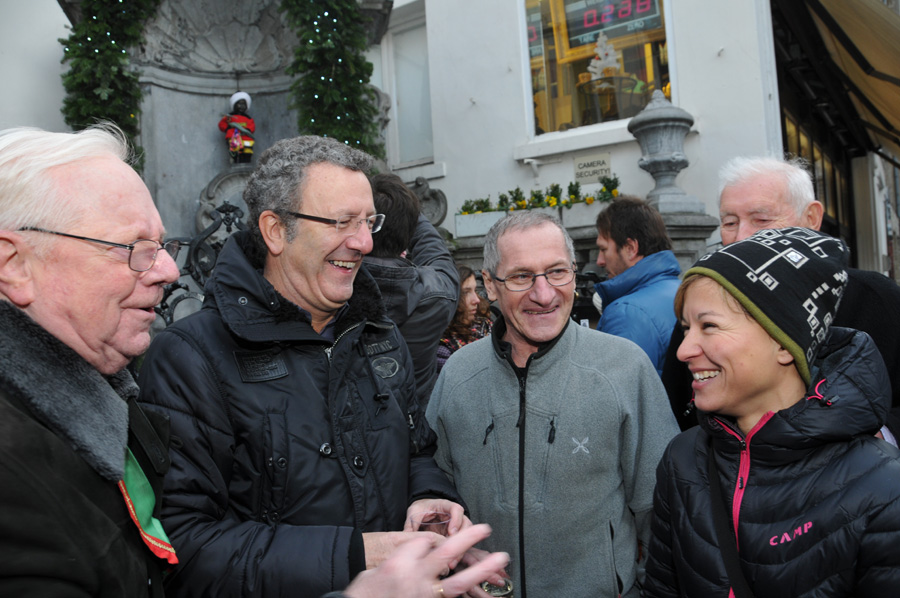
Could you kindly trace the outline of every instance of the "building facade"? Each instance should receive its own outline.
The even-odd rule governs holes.
[[[446,194],[449,214],[442,224],[465,247],[454,217],[467,199],[492,197],[518,187],[526,193],[579,180],[586,194],[599,192],[602,171],[617,175],[621,191],[646,196],[654,187],[654,179],[637,165],[643,154],[627,124],[658,89],[695,119],[682,150],[690,164],[677,178],[677,185],[698,201],[704,214],[717,217],[717,169],[736,155],[801,155],[810,161],[818,197],[826,205],[825,231],[845,238],[853,249],[854,266],[891,273],[898,194],[898,137],[900,102],[866,105],[900,91],[894,82],[884,81],[878,97],[859,80],[842,44],[841,32],[887,79],[900,77],[900,48],[893,39],[882,40],[876,53],[858,29],[900,32],[896,1],[765,0],[737,3],[714,3],[698,0],[506,0],[492,3],[438,0],[395,0],[387,33],[368,53],[376,67],[373,82],[392,99],[386,136],[390,168],[408,182],[421,177]],[[706,238],[709,248],[720,242],[717,229]],[[838,20],[837,34],[827,25]]]

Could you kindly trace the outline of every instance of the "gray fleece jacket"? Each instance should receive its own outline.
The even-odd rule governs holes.
[[[450,357],[436,384],[425,416],[438,435],[437,464],[453,479],[475,522],[489,522],[494,532],[481,548],[509,552],[516,597],[638,597],[645,558],[639,560],[639,542],[647,547],[655,469],[669,440],[678,432],[663,386],[645,353],[630,341],[569,323],[559,337],[531,356],[524,372],[514,369],[508,344],[501,340],[507,327],[501,318],[490,337],[465,346]]]

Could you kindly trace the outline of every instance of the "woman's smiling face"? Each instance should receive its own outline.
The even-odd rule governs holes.
[[[796,380],[799,374],[793,364],[793,358],[713,279],[700,275],[697,280],[689,281],[685,291],[681,319],[685,337],[677,352],[678,359],[687,364],[692,374],[695,405],[700,410],[736,417],[741,428],[741,421],[751,422],[750,429],[768,410],[775,410],[785,407],[779,400],[787,392],[790,397],[796,390]],[[788,378],[794,386],[785,385]]]

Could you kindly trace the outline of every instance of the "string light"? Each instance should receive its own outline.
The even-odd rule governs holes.
[[[356,0],[327,0],[327,10],[323,10],[324,0],[282,0],[282,7],[299,40],[307,40],[298,47],[288,73],[303,77],[303,84],[292,89],[293,100],[303,113],[298,120],[300,133],[335,137],[346,144],[383,157],[383,148],[376,122],[377,108],[370,102],[371,92],[366,88],[372,68],[360,51],[355,49],[365,44],[366,32]]]

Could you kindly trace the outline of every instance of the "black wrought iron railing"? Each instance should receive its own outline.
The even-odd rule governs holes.
[[[202,291],[214,268],[220,251],[228,237],[236,231],[248,229],[242,220],[244,214],[241,208],[226,201],[207,213],[213,222],[192,238],[177,238],[187,249],[182,251],[185,260],[180,267],[180,276],[177,281],[165,287],[162,302],[154,309],[168,327],[177,319],[176,312],[180,304],[188,300],[204,301]],[[224,234],[216,235],[224,227]]]

